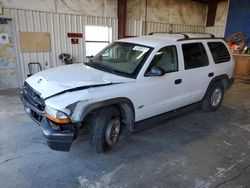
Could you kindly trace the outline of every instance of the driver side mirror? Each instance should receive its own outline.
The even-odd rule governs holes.
[[[150,68],[145,74],[145,76],[163,76],[165,73],[165,71],[161,68],[157,66],[154,66]]]

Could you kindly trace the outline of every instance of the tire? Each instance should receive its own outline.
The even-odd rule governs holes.
[[[201,105],[201,109],[207,112],[213,112],[217,110],[220,106],[223,99],[224,93],[224,89],[221,83],[217,82],[216,81],[210,89],[209,89],[204,98]]]
[[[94,152],[101,153],[102,153],[109,149],[117,142],[119,135],[121,127],[121,123],[119,110],[117,108],[113,107],[109,107],[97,111],[92,118],[91,122],[90,133],[90,144],[92,147]],[[113,133],[113,128],[116,129],[114,130],[119,129],[116,138],[112,137]],[[119,128],[116,127],[119,126]]]

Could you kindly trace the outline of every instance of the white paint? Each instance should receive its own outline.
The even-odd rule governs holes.
[[[203,187],[201,186],[204,185],[206,182],[202,180],[196,179],[195,178],[195,183],[194,188],[205,188]]]
[[[8,113],[5,111],[0,111],[0,119],[6,118],[6,117]]]
[[[242,160],[237,160],[234,164],[227,168],[226,169],[222,168],[215,168],[219,171],[212,176],[214,177],[211,177],[209,181],[205,182],[205,183],[200,185],[199,188],[206,188],[210,187],[211,184],[215,182],[216,182],[217,179],[221,177],[224,177],[226,173],[230,171],[234,168],[239,164],[245,161],[243,160],[245,159],[240,159]]]
[[[73,92],[67,92],[50,98],[45,101],[45,105],[69,114],[67,106],[72,104],[76,104],[75,110],[71,113],[71,121],[78,122],[81,116],[82,110],[88,105],[95,102],[121,97],[125,97],[131,100],[135,109],[135,121],[139,121],[160,114],[200,101],[204,95],[212,78],[205,76],[210,72],[214,72],[214,76],[225,74],[231,79],[234,64],[232,60],[226,63],[214,64],[207,45],[207,40],[192,40],[192,42],[202,42],[208,53],[210,64],[207,66],[194,69],[185,70],[182,50],[181,45],[190,42],[189,40],[185,41],[177,42],[178,39],[183,38],[183,35],[174,34],[172,35],[156,35],[134,38],[123,39],[119,42],[128,42],[138,44],[143,44],[154,48],[141,69],[136,79],[127,78],[108,73],[80,64],[64,66],[59,67],[42,72],[36,74],[26,80],[29,85],[40,94],[41,98],[46,98],[61,92],[74,88],[85,86],[93,86],[105,84],[111,84],[106,86],[96,87],[91,87],[87,89],[78,90]],[[179,65],[179,71],[168,73],[162,76],[150,77],[145,77],[144,75],[156,53],[163,47],[176,45]],[[182,79],[181,85],[173,84],[176,79]],[[220,39],[210,39],[209,42],[214,41],[224,42]],[[194,81],[199,79],[199,83]],[[143,105],[143,108],[138,108]]]
[[[135,81],[132,79],[126,78],[102,71],[92,68],[81,63],[82,64],[77,64],[61,66],[55,68],[40,72],[30,77],[25,81],[39,93],[42,98],[46,98],[66,90],[86,86],[95,86],[104,84],[119,83],[125,83]]]
[[[223,143],[229,146],[232,146],[232,144],[228,142],[224,141],[223,142]]]
[[[235,123],[231,123],[234,125],[248,132],[250,132],[250,124],[243,124]]]
[[[80,187],[85,188],[104,188],[112,186],[110,185],[112,181],[112,180],[116,174],[118,172],[126,165],[121,164],[112,171],[108,173],[105,174],[99,178],[95,181],[92,181],[88,179],[84,176],[82,176],[78,177],[78,181],[80,185]]]
[[[213,176],[220,177],[224,177],[224,173],[222,173],[226,170],[223,168],[218,168],[217,166],[216,170],[219,171]]]

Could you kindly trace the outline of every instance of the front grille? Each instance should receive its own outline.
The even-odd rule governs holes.
[[[38,94],[25,82],[24,86],[22,90],[22,92],[21,99],[25,106],[25,107],[30,109],[30,111],[29,115],[35,122],[40,123],[43,117],[45,106],[44,100]]]
[[[32,105],[33,106],[39,110],[42,111],[44,111],[45,107],[44,100],[40,98],[42,97],[38,96],[40,95],[38,94],[26,83],[23,88],[23,92],[26,97],[27,97],[29,101]]]

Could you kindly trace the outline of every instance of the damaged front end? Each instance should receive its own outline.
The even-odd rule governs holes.
[[[60,122],[56,121],[56,118],[51,118],[49,114],[46,114],[45,109],[45,103],[43,99],[42,99],[26,82],[22,90],[20,98],[24,106],[25,111],[30,118],[39,125],[42,130],[44,136],[49,147],[54,150],[61,151],[69,151],[73,140],[75,139],[77,131],[76,125],[64,119]]]

